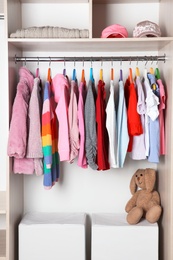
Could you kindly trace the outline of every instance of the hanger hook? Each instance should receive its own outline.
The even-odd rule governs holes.
[[[66,63],[65,58],[64,56],[64,69],[66,67]]]
[[[137,59],[136,66],[138,66],[138,62],[139,60],[137,55]]]
[[[37,65],[39,68],[39,57],[37,57],[38,60]]]
[[[74,57],[74,59],[74,66],[75,68],[75,64],[76,62]]]
[[[131,56],[130,59],[129,66],[131,66]]]
[[[83,68],[84,66],[84,56],[83,58]]]
[[[113,59],[111,57],[111,67],[113,67]]]
[[[151,66],[153,63],[153,57],[151,55]]]
[[[93,64],[92,63],[92,56],[91,59],[91,69]]]
[[[103,65],[103,61],[101,56],[101,68]]]
[[[120,62],[120,67],[122,67],[122,56]]]
[[[157,66],[158,64],[158,57],[157,55],[156,64]]]
[[[51,65],[51,57],[49,57],[49,68]]]
[[[26,56],[25,58],[25,68],[26,66]]]
[[[147,56],[145,59],[146,60],[145,67],[147,65],[148,61]]]

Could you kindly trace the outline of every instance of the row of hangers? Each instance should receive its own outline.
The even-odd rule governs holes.
[[[157,80],[160,79],[160,72],[157,66],[154,71],[153,67],[150,67],[150,73],[155,75],[155,76]],[[111,66],[110,77],[111,80],[114,80],[114,73],[113,62],[111,62]],[[133,72],[131,67],[129,69],[129,77],[130,83],[133,83]],[[72,80],[76,81],[77,80],[76,73],[75,63],[74,62],[74,67],[72,75]],[[102,67],[103,63],[102,61],[101,65],[99,77],[99,79],[103,81],[103,69]],[[92,64],[91,62],[90,73],[90,80],[94,81],[93,70]],[[81,74],[81,82],[84,82],[85,80],[85,71],[83,67]],[[140,76],[140,71],[138,66],[136,66],[135,73],[135,77]],[[49,62],[48,74],[47,79],[49,79],[52,77],[50,76],[51,70],[51,62]],[[36,75],[36,77],[39,77],[39,61],[37,64]],[[123,71],[124,70],[120,69],[120,76],[119,78],[121,82],[123,79]],[[64,61],[63,75],[66,76],[66,72],[65,63]],[[147,63],[148,62],[146,62],[145,67]],[[84,68],[84,64],[83,62],[83,66]],[[138,60],[137,63],[138,65]],[[25,65],[26,67],[26,62]],[[131,65],[131,61],[130,64]],[[122,64],[121,65],[122,67]]]

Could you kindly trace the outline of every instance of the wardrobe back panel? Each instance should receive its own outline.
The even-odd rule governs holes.
[[[132,174],[139,168],[148,168],[146,167],[157,168],[155,164],[150,163],[146,160],[140,161],[133,161],[127,154],[127,159],[123,169],[111,169],[107,171],[94,171],[89,168],[87,169],[83,169],[77,166],[77,160],[72,164],[65,162],[60,162],[60,179],[50,191],[45,190],[43,186],[43,176],[38,177],[34,176],[24,176],[24,212],[37,210],[44,211],[83,211],[89,214],[93,212],[124,212],[124,208],[127,201],[130,197],[129,185]],[[96,90],[99,77],[100,69],[103,68],[103,77],[106,85],[107,99],[109,95],[110,76],[111,66],[111,62],[103,62],[103,65],[101,62],[92,62],[93,72],[96,84]],[[88,82],[89,78],[91,63],[89,62],[85,62],[83,67],[83,62],[65,62],[66,73],[71,81],[75,63],[78,82],[80,83],[82,69],[85,69],[86,82]],[[120,62],[113,62],[115,86],[117,92],[120,69],[122,67],[124,82],[128,76],[130,66],[133,70],[134,77],[137,62],[132,62],[131,66],[130,62],[123,62],[121,67]],[[63,73],[64,62],[56,63],[52,62],[51,64],[52,78],[58,73]],[[58,55],[65,57],[66,53],[55,53],[49,52],[49,54],[36,52],[24,52],[23,56],[53,56]],[[49,63],[39,63],[40,74],[43,84],[43,86],[46,79]],[[37,62],[33,63],[28,62],[26,65],[34,74],[38,65]],[[145,62],[138,62],[138,66],[142,76],[145,66]],[[118,53],[104,53],[105,56],[110,55],[121,56],[126,54],[120,52]],[[158,54],[154,52],[150,53],[144,52],[140,55]],[[103,55],[103,53],[94,53],[94,55],[99,56]],[[139,53],[129,53],[127,55],[139,55]],[[81,54],[85,56],[91,55],[88,52]],[[76,57],[82,55],[79,53],[75,53]],[[150,66],[150,63],[148,63],[148,70]],[[153,67],[156,66],[154,62]]]
[[[93,7],[93,38],[99,38],[101,35],[102,30],[106,28],[108,26],[114,24],[119,24],[123,26],[127,29],[129,36],[129,37],[133,37],[133,30],[137,23],[138,23],[145,20],[149,20],[158,23],[159,21],[159,3],[145,3],[133,4],[135,3],[127,4],[122,4],[118,3],[120,4],[94,4]]]

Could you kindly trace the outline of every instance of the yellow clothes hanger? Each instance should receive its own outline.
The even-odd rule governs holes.
[[[136,77],[139,77],[140,76],[140,72],[138,67],[136,67]]]
[[[150,67],[150,74],[154,74],[154,70],[153,67]]]
[[[103,80],[103,69],[101,67],[100,72],[100,80],[104,81]]]

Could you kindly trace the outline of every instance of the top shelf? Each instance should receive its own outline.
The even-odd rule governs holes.
[[[13,46],[22,51],[33,51],[37,52],[42,51],[63,51],[70,52],[74,51],[81,52],[119,52],[121,51],[126,52],[130,51],[134,52],[139,51],[158,51],[165,47],[168,43],[173,42],[173,37],[158,37],[154,38],[135,38],[103,39],[99,38],[87,39],[13,39],[9,38],[8,43]]]
[[[153,1],[149,0],[122,0],[124,1],[118,0],[94,0],[92,1],[91,2],[93,2],[95,4],[110,4],[119,3],[123,4],[128,3],[158,3],[161,1],[159,0],[151,0]],[[64,3],[62,4],[67,3],[86,3],[90,2],[90,1],[91,0],[49,0],[51,1],[47,0],[20,0],[21,3]]]

